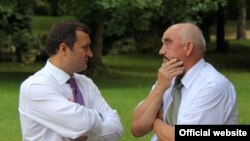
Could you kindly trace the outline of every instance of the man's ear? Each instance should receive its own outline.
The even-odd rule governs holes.
[[[58,52],[64,55],[67,55],[67,49],[69,49],[65,43],[60,43],[58,50]]]
[[[194,48],[194,44],[192,42],[188,42],[185,47],[186,49],[186,56],[190,56]]]

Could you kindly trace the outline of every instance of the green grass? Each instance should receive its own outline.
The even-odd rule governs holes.
[[[93,77],[94,81],[100,89],[103,95],[113,108],[117,109],[124,127],[124,134],[120,141],[129,141],[140,140],[144,141],[150,139],[151,134],[141,138],[136,138],[131,135],[130,132],[131,119],[132,113],[135,107],[141,100],[147,96],[156,78],[156,73],[161,61],[160,57],[148,55],[108,55],[103,58],[104,63],[108,66],[113,75],[112,77]],[[44,63],[29,64],[18,64],[0,63],[0,107],[1,110],[0,115],[0,131],[1,141],[17,141],[21,140],[19,119],[17,110],[18,102],[18,96],[20,83],[31,74],[41,68]],[[242,48],[237,51],[233,49],[229,51],[234,53],[224,53],[220,54],[212,51],[207,52],[206,59],[213,64],[215,64],[221,72],[227,76],[235,85],[236,90],[238,94],[239,116],[239,120],[240,124],[250,124],[250,110],[249,93],[250,89],[249,80],[250,76],[249,59],[246,52],[247,48]],[[247,61],[243,63],[238,61],[239,55]]]
[[[231,72],[225,72],[225,74],[234,84],[237,94],[238,101],[239,117],[239,123],[242,124],[250,124],[250,120],[249,118],[250,114],[250,110],[249,108],[250,104],[249,95],[250,88],[249,83],[250,73],[249,71],[247,72],[237,72],[239,73]]]
[[[36,16],[34,17],[33,17],[31,25],[32,30],[36,32],[37,34],[42,35],[46,35],[50,29],[53,24],[59,21],[68,20],[73,20],[75,19],[71,16],[54,17],[42,16]]]
[[[21,140],[21,136],[19,120],[17,108],[18,106],[18,90],[20,83],[25,77],[25,75],[18,73],[9,73],[1,72],[0,75],[0,102],[1,102],[0,107],[1,112],[0,113],[0,132],[1,140],[6,141],[16,141]]]
[[[150,140],[151,134],[141,138],[136,138],[131,135],[130,130],[131,123],[132,113],[137,104],[147,96],[151,88],[155,81],[157,69],[160,65],[160,58],[155,57],[151,56],[139,55],[108,55],[103,58],[105,63],[113,74],[113,76],[108,78],[104,77],[98,78],[93,78],[96,83],[101,90],[102,94],[111,105],[112,107],[116,108],[121,118],[124,128],[124,135],[121,140],[122,141],[146,140]]]

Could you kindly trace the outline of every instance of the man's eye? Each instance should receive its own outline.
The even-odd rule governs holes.
[[[89,48],[89,46],[84,46],[82,47],[84,50],[88,50]]]

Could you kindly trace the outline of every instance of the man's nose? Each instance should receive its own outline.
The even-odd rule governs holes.
[[[90,58],[94,57],[93,56],[93,54],[90,48],[87,53],[87,56]]]
[[[164,46],[164,44],[159,51],[159,55],[161,55],[165,54],[166,50]]]

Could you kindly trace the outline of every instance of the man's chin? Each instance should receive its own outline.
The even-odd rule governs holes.
[[[81,70],[83,71],[87,71],[88,67],[86,67]]]
[[[76,72],[78,73],[87,71],[87,67],[88,69],[87,65],[86,67],[80,69]]]

